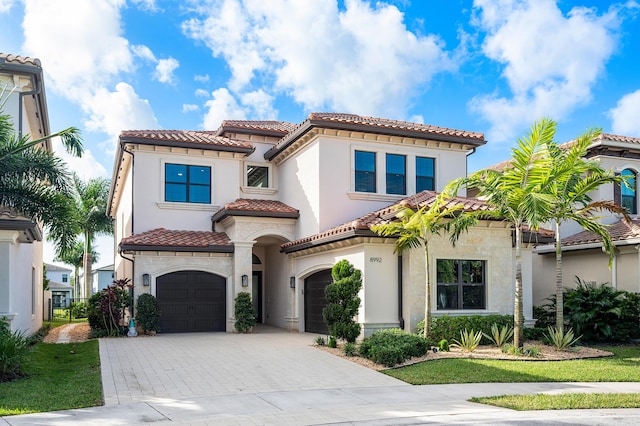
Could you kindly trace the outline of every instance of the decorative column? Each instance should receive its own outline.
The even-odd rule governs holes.
[[[252,260],[252,248],[256,241],[233,241],[234,247],[233,270],[233,281],[231,286],[232,291],[228,300],[228,313],[227,332],[232,332],[235,330],[234,326],[235,320],[234,316],[235,306],[235,299],[238,294],[243,291],[251,294]]]

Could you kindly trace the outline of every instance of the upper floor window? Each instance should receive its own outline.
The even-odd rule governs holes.
[[[386,190],[387,194],[398,194],[402,195],[406,194],[406,158],[404,155],[390,154],[386,154]]]
[[[424,157],[416,157],[416,193],[425,190],[435,190],[434,174],[434,165],[435,161],[434,158]]]
[[[208,205],[211,201],[211,168],[206,166],[171,164],[167,163],[165,166],[165,201],[170,202],[204,203]]]
[[[437,308],[443,310],[466,309],[485,309],[485,278],[486,262],[482,260],[437,259]]]
[[[67,283],[68,281],[68,274],[62,274],[62,283]]]
[[[376,155],[374,152],[360,151],[355,151],[355,192],[376,192]]]
[[[246,168],[246,172],[247,186],[251,187],[260,188],[269,188],[269,167],[265,166],[247,165]]]
[[[623,176],[629,176],[626,180],[626,185],[621,183],[621,198],[620,203],[622,207],[626,208],[629,214],[637,214],[636,175],[634,171],[629,169],[624,169],[621,174]]]

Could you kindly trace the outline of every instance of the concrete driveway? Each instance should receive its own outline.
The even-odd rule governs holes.
[[[403,382],[327,353],[312,346],[316,335],[304,333],[290,333],[267,326],[259,326],[255,334],[210,333],[162,334],[152,337],[143,337],[100,340],[100,349],[105,405],[127,404],[133,402],[153,402],[159,399],[179,399],[267,392],[376,387],[385,386],[410,386]]]

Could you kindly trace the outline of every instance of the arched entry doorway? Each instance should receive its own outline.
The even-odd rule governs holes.
[[[226,278],[217,275],[201,271],[179,271],[159,276],[156,280],[156,295],[161,313],[159,324],[160,332],[191,332],[226,331]]]
[[[321,334],[328,334],[328,329],[326,324],[323,319],[322,312],[327,303],[325,295],[325,287],[332,282],[331,269],[320,271],[311,275],[304,280],[304,307],[305,331]]]

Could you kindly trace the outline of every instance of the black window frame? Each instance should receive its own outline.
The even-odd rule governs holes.
[[[406,155],[390,153],[386,153],[385,156],[386,188],[386,193],[394,195],[406,195],[406,184],[407,168]],[[402,159],[402,173],[397,173],[390,172],[390,157]],[[396,181],[401,181],[401,188],[396,189]]]
[[[376,182],[377,178],[376,169],[376,152],[369,151],[355,150],[354,159],[354,189],[356,192],[373,193],[377,193],[377,187]],[[359,163],[358,159],[359,155],[371,155],[373,158],[373,170],[358,169]]]
[[[245,172],[246,186],[253,188],[271,188],[270,181],[270,169],[267,165],[251,164],[247,164],[245,168]],[[251,184],[250,175],[250,169],[266,169],[266,186],[253,185]]]
[[[486,310],[487,300],[487,261],[479,259],[447,259],[443,258],[436,260],[437,281],[436,300],[436,309],[449,311],[460,310]],[[473,277],[473,273],[465,271],[465,267],[467,265],[472,268],[471,262],[480,262],[482,270],[480,282],[465,280],[465,272],[469,275]],[[444,277],[444,272],[441,273],[441,262],[454,262],[455,268],[455,276]],[[481,288],[481,298],[475,297],[474,293]],[[470,305],[465,301],[474,298],[475,304]],[[455,294],[449,290],[455,290]]]
[[[175,163],[165,163],[165,168],[164,185],[165,190],[164,196],[165,202],[177,202],[195,204],[211,204],[211,166],[194,165]],[[168,175],[167,168],[171,166],[176,166],[185,167],[186,175],[184,182],[178,181],[170,181]],[[191,175],[192,169],[196,169],[195,168],[208,170],[209,182],[205,184],[198,182],[192,182]],[[167,189],[168,185],[179,185],[185,187],[185,199],[169,199],[169,192]],[[207,197],[206,201],[196,200],[192,199],[192,188],[209,188],[206,192]]]
[[[620,205],[625,208],[629,214],[637,214],[638,210],[637,203],[637,182],[638,174],[633,170],[627,168],[622,171],[621,174],[623,177],[627,171],[628,172],[627,176],[633,176],[633,179],[626,179],[626,186],[625,183],[620,184]],[[624,194],[629,191],[633,192],[633,195]],[[631,186],[632,188],[627,187],[627,185]]]
[[[435,191],[435,170],[436,166],[435,162],[435,158],[431,157],[416,156],[415,167],[416,165],[416,193],[421,192],[427,190]],[[431,167],[432,171],[432,175],[420,174],[421,171],[419,165],[418,167],[419,160],[430,160],[432,164]],[[421,179],[429,179],[431,183],[431,187],[422,187],[420,183]]]

